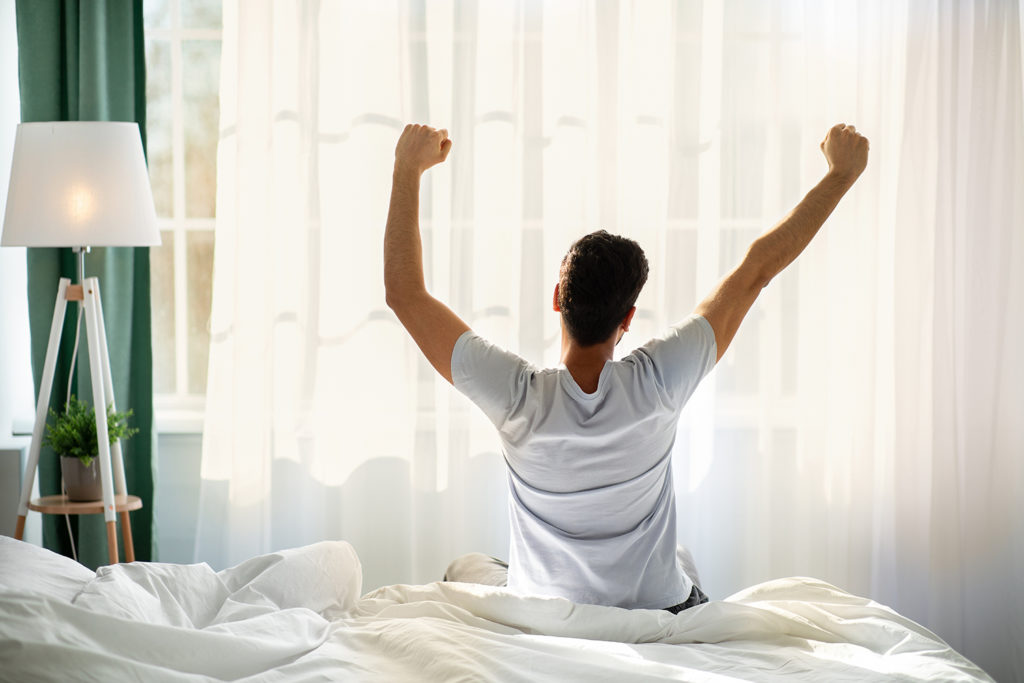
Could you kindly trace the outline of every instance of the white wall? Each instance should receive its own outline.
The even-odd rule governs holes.
[[[156,474],[154,497],[156,528],[157,559],[162,562],[189,563],[195,562],[195,543],[197,515],[198,511],[202,433],[157,433]]]
[[[34,394],[32,383],[26,288],[26,257],[24,248],[0,247],[0,359],[0,441],[12,434],[12,422],[32,421]],[[17,44],[15,20],[15,0],[0,0],[0,216],[5,207],[15,131],[20,118],[17,60]]]
[[[0,248],[0,489],[4,505],[0,528],[5,534],[12,534],[17,510],[17,500],[20,492],[24,450],[27,439],[12,439],[12,425],[17,422],[30,428],[33,414],[34,393],[32,384],[26,289],[26,260],[25,248]],[[0,217],[4,214],[15,132],[20,119],[15,0],[0,0]],[[24,539],[30,542],[41,544],[41,525],[38,515],[32,514],[28,520]]]

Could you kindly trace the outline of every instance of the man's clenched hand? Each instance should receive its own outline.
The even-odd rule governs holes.
[[[852,182],[861,174],[866,166],[869,146],[867,138],[856,132],[854,125],[838,124],[830,129],[821,144],[821,148],[829,164],[829,172]]]
[[[452,140],[448,138],[448,133],[446,129],[436,129],[429,126],[414,124],[409,124],[405,128],[397,144],[395,152],[395,171],[409,171],[421,174],[430,167],[444,161],[449,154],[452,144]]]

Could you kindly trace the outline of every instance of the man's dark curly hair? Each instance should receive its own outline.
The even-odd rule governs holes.
[[[636,241],[600,230],[582,237],[572,245],[562,261],[560,269],[558,303],[569,334],[580,346],[589,346],[606,341],[623,321],[636,300],[647,279],[649,270],[648,262],[642,249]]]

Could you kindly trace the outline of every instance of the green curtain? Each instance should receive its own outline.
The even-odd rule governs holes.
[[[146,149],[145,64],[142,0],[17,0],[16,7],[22,121],[99,120],[138,122]],[[130,423],[140,432],[122,445],[128,492],[143,499],[143,509],[130,514],[136,560],[156,559],[154,536],[154,454],[150,275],[149,248],[98,248],[85,257],[86,276],[99,277],[117,408],[135,411]],[[30,330],[35,387],[39,387],[59,277],[77,280],[75,258],[70,249],[27,249]],[[106,535],[102,514],[69,518],[80,562],[92,568],[107,563]],[[51,408],[62,410],[69,379],[77,306],[69,305],[51,398]],[[40,455],[39,477],[40,495],[60,493],[60,460],[48,447]],[[71,548],[64,517],[43,515],[44,546],[70,556]],[[86,336],[83,328],[74,378],[70,378],[72,393],[92,403]],[[123,545],[119,528],[119,548],[123,560]]]

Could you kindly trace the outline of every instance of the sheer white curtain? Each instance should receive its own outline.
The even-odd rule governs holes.
[[[1021,26],[1017,2],[566,1],[225,2],[213,321],[197,557],[222,566],[268,550],[335,537],[353,542],[364,564],[366,586],[437,580],[452,556],[474,549],[503,557],[508,542],[503,465],[492,430],[481,414],[433,372],[384,304],[381,251],[394,144],[404,122],[447,126],[456,144],[448,162],[425,177],[421,215],[428,285],[479,332],[540,365],[557,364],[558,321],[549,304],[561,255],[575,238],[598,227],[632,236],[646,248],[653,270],[624,352],[688,313],[757,235],[784,215],[825,172],[818,145],[830,124],[852,122],[872,140],[869,168],[804,255],[763,293],[723,361],[683,412],[676,456],[681,541],[693,548],[709,593],[718,599],[755,582],[785,575],[812,575],[877,599],[926,624],[999,678],[1024,675],[1024,419],[1024,243]]]

